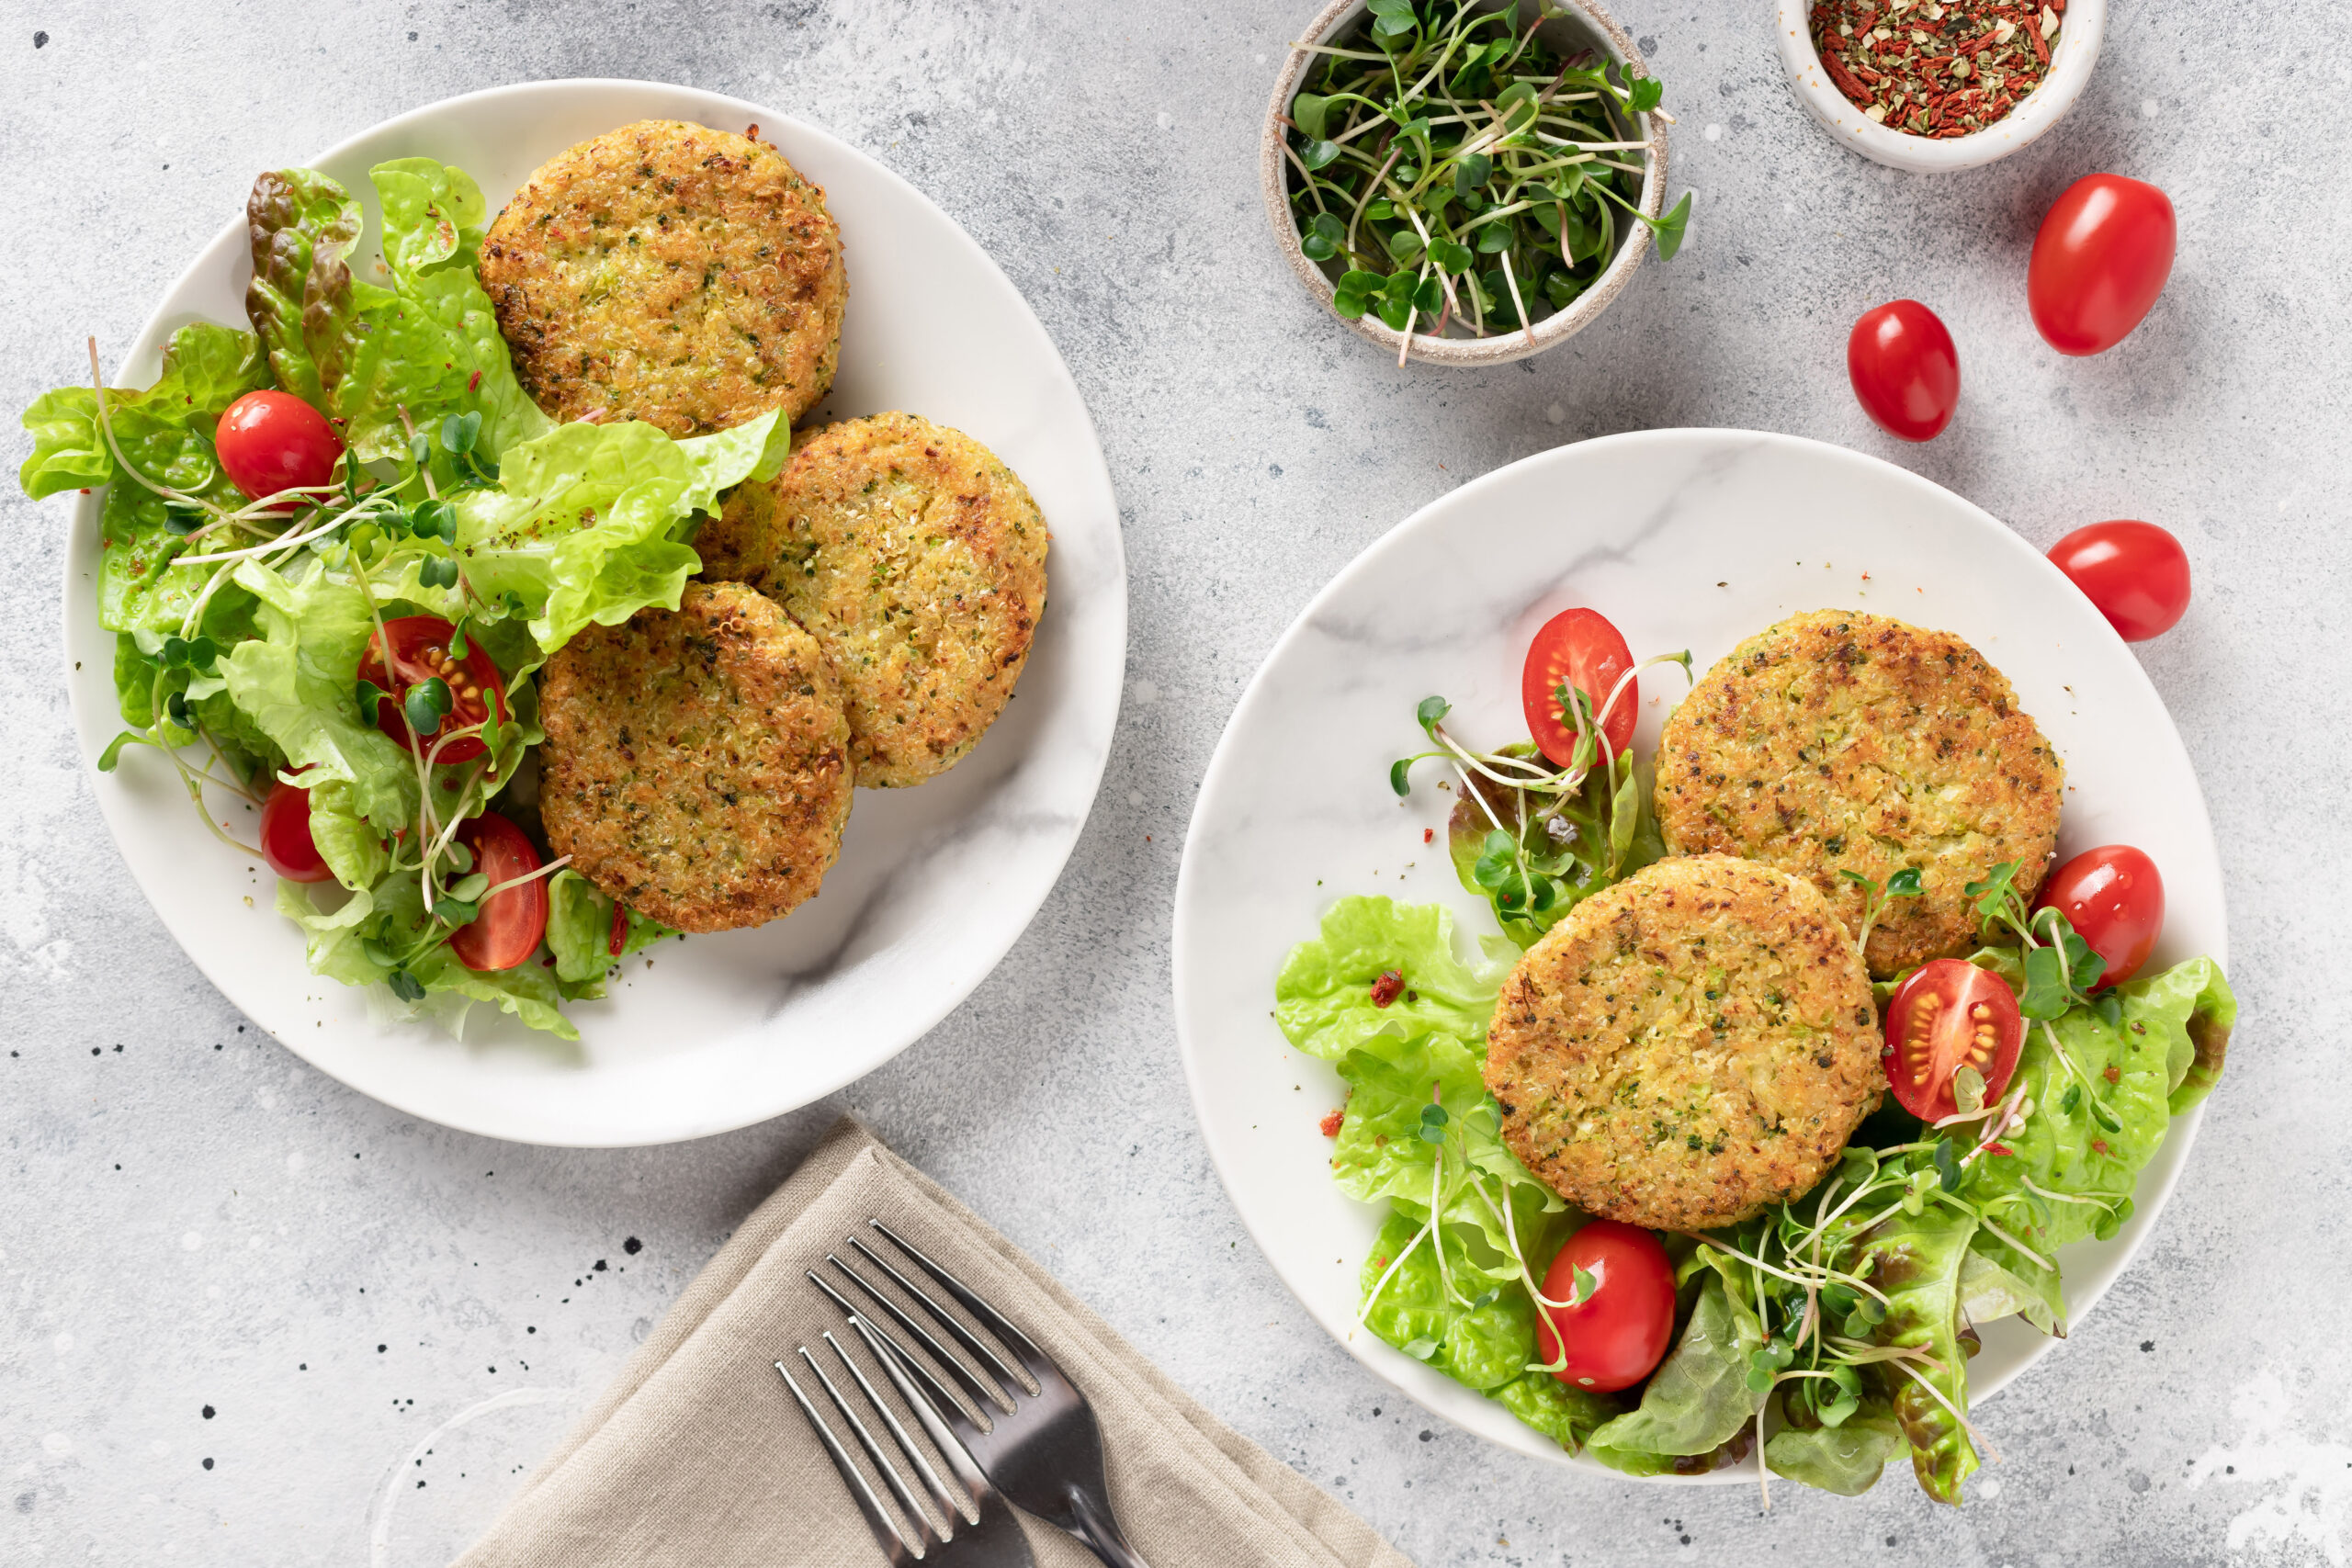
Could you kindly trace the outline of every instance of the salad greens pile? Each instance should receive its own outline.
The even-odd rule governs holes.
[[[1663,114],[1659,82],[1599,60],[1589,50],[1563,59],[1539,31],[1541,23],[1564,15],[1539,0],[1492,6],[1467,0],[1374,0],[1360,27],[1328,44],[1300,46],[1318,60],[1286,116],[1290,199],[1305,254],[1334,278],[1336,310],[1351,320],[1371,311],[1396,332],[1482,336],[1522,329],[1568,306],[1601,275],[1635,222],[1649,228],[1665,260],[1679,250],[1691,209],[1689,193],[1662,219],[1640,210],[1640,186],[1650,149],[1634,117]]]
[[[360,203],[330,176],[302,168],[263,175],[250,208],[254,253],[247,331],[199,321],[176,331],[150,389],[106,389],[92,346],[93,384],[48,392],[23,415],[35,445],[19,476],[29,497],[102,487],[99,622],[116,635],[115,680],[125,728],[99,766],[152,750],[178,773],[209,830],[247,852],[204,801],[209,788],[257,804],[278,779],[308,789],[311,834],[335,884],[325,900],[283,882],[277,907],[302,928],[312,969],[352,985],[377,986],[455,1027],[470,1003],[491,1003],[534,1027],[577,1039],[560,1004],[598,996],[609,963],[670,932],[613,903],[559,861],[530,874],[550,876],[547,957],[485,973],[458,963],[447,940],[501,890],[476,870],[457,830],[526,773],[526,751],[541,740],[532,672],[586,626],[620,624],[645,606],[675,607],[698,559],[686,539],[729,486],[781,469],[790,432],[776,413],[715,434],[677,441],[646,423],[554,424],[520,388],[477,269],[487,204],[463,170],[413,157],[370,170],[383,218],[378,282],[354,269],[366,222]],[[486,651],[503,678],[505,705],[476,729],[448,732],[423,757],[377,728],[378,700],[392,694],[421,734],[451,710],[438,681],[389,694],[360,679],[361,664],[389,619],[419,614],[453,624],[452,655]],[[346,446],[334,483],[250,501],[227,478],[213,446],[220,415],[242,395],[273,386],[297,394],[331,419]],[[461,733],[486,753],[458,763],[437,759]]]
[[[1318,938],[1295,947],[1276,980],[1276,1021],[1295,1047],[1330,1063],[1350,1088],[1330,1164],[1349,1197],[1389,1204],[1389,1215],[1363,1269],[1362,1323],[1386,1342],[1501,1404],[1533,1428],[1627,1473],[1697,1472],[1739,1461],[1762,1437],[1769,1472],[1849,1495],[1865,1491],[1906,1450],[1928,1495],[1954,1503],[1982,1446],[1969,1419],[1966,1367],[1980,1325],[2018,1314],[2045,1333],[2064,1334],[2066,1311],[2053,1249],[2088,1236],[2111,1236],[2130,1213],[2132,1185],[2178,1117],[2214,1087],[2235,1008],[2218,965],[2200,958],[2067,1004],[2030,1033],[2006,1098],[1981,1116],[1931,1130],[1891,1105],[1867,1122],[1838,1168],[1808,1195],[1720,1233],[1670,1237],[1680,1299],[1674,1346],[1636,1396],[1593,1393],[1554,1379],[1536,1357],[1537,1280],[1582,1220],[1510,1154],[1482,1075],[1487,1020],[1516,946],[1495,938],[1476,964],[1459,957],[1453,918],[1442,908],[1349,896],[1326,914]],[[1989,947],[1975,962],[2022,979],[2017,950]]]

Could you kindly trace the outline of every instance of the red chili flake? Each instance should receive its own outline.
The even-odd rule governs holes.
[[[1916,11],[1906,17],[1886,12],[1883,0],[1823,0],[1811,10],[1812,39],[1825,72],[1840,94],[1877,120],[1897,130],[1938,139],[1964,135],[2011,112],[2018,99],[2034,90],[2046,71],[2050,52],[2040,32],[2040,4],[2020,6],[1999,0],[1943,0],[1941,19],[1932,20]],[[2004,78],[2000,94],[1961,85],[1967,78],[1949,74],[1958,62],[1973,62],[1977,71],[1995,70]],[[1889,19],[1889,37],[1877,39],[1874,32],[1883,17]],[[2014,30],[2006,44],[1997,34],[2004,22]],[[2014,29],[2030,35],[2032,59]],[[1929,48],[1914,47],[1914,37],[1933,40]]]
[[[1335,1138],[1340,1131],[1343,1120],[1343,1111],[1336,1108],[1324,1114],[1318,1124],[1321,1134],[1328,1138]]]
[[[2049,62],[2049,52],[2038,24],[2028,23],[2025,28],[2030,37],[2036,54],[2041,64],[2046,67]]]
[[[1404,981],[1400,971],[1393,969],[1381,974],[1370,987],[1370,998],[1376,1008],[1385,1009],[1393,1004],[1404,989]]]
[[[2094,1151],[2099,1155],[2106,1156],[2110,1153],[2109,1147],[2104,1139],[2094,1139],[2091,1145]]]
[[[1424,829],[1423,841],[1426,845],[1433,840],[1434,829]]]
[[[623,954],[628,931],[627,909],[616,899],[608,941],[608,954],[616,960]]]
[[[469,378],[468,389],[469,392],[478,390],[482,378],[482,371],[477,368]]]
[[[2105,1068],[2102,1076],[2111,1085],[2120,1083],[2120,1069],[2117,1066],[2111,1065]]]

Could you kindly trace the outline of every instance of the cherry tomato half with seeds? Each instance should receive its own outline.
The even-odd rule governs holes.
[[[261,808],[259,845],[266,862],[279,877],[297,883],[314,883],[328,880],[333,874],[317,848],[310,826],[309,792],[302,786],[280,781],[275,784]]]
[[[2127,641],[2149,640],[2169,629],[2185,615],[2191,594],[2189,562],[2176,536],[2158,525],[2136,520],[2112,520],[2088,525],[2067,535],[2050,549],[2049,558],[2076,585]]]
[[[1534,636],[1522,671],[1522,705],[1532,737],[1546,758],[1564,768],[1575,760],[1576,724],[1562,709],[1556,692],[1563,683],[1583,693],[1612,756],[1623,756],[1633,739],[1639,699],[1639,678],[1625,679],[1634,665],[1627,643],[1611,623],[1596,611],[1580,607],[1566,611],[1547,621]]]
[[[1961,383],[1956,346],[1945,324],[1928,307],[1915,300],[1898,299],[1866,312],[1854,325],[1848,345],[1849,376],[1864,412],[1879,427],[1904,440],[1925,443],[1946,429],[1957,405]]]
[[[527,960],[542,942],[549,917],[546,878],[538,878],[487,897],[475,919],[458,929],[449,940],[451,951],[468,968],[480,972],[511,969]],[[498,813],[485,812],[460,824],[455,836],[473,855],[475,871],[486,876],[491,887],[538,870],[543,863],[537,849],[520,829]]]
[[[288,489],[331,484],[336,461],[345,450],[345,444],[323,415],[298,396],[279,390],[258,390],[237,399],[223,412],[215,430],[215,448],[223,471],[249,500],[260,500]]]
[[[357,674],[389,694],[379,700],[376,720],[379,730],[419,755],[429,754],[440,738],[490,722],[504,724],[507,709],[503,680],[492,660],[478,646],[469,646],[464,660],[456,659],[448,649],[457,633],[450,622],[436,616],[414,615],[384,621],[381,636],[372,636]],[[409,690],[436,677],[447,685],[452,708],[431,733],[420,739],[406,722],[403,706]],[[483,756],[488,748],[477,735],[466,735],[442,744],[435,759],[438,763],[461,763]],[[383,647],[388,640],[390,651],[388,660]]]
[[[2165,913],[2162,877],[2152,859],[2133,846],[2117,844],[2098,847],[2071,858],[2046,879],[2035,906],[2056,908],[2107,965],[2099,982],[2102,987],[2119,984],[2132,977],[2145,964],[2161,932]]]
[[[1953,1078],[1961,1066],[1970,1066],[1984,1080],[1984,1100],[1988,1104],[2005,1092],[2015,1071],[2024,1038],[2024,1025],[2015,992],[2000,976],[1961,959],[1938,959],[1920,967],[1895,990],[1888,1010],[1883,1063],[1892,1091],[1906,1111],[1928,1123],[1958,1112]]]
[[[1548,1367],[1559,1359],[1565,1343],[1566,1361],[1554,1375],[1568,1386],[1601,1393],[1623,1391],[1647,1377],[1665,1355],[1673,1333],[1676,1305],[1673,1268],[1661,1244],[1650,1231],[1613,1221],[1592,1220],[1576,1232],[1555,1257],[1544,1276],[1542,1294],[1552,1302],[1566,1302],[1577,1296],[1575,1277],[1580,1269],[1589,1277],[1590,1293],[1563,1307],[1539,1306],[1536,1326],[1538,1361]]]
[[[2037,232],[2029,265],[2028,293],[2031,317],[2044,339],[2062,354],[2081,357],[2105,352],[2126,338],[2146,316],[2165,287],[2177,251],[2177,219],[2166,194],[2154,185],[2109,174],[2095,174],[2075,182],[2052,205]]]

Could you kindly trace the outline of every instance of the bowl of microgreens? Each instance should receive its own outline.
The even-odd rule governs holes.
[[[1580,332],[1621,292],[1653,240],[1663,260],[1680,248],[1691,206],[1690,193],[1666,210],[1667,149],[1660,83],[1645,73],[1630,38],[1593,0],[1332,0],[1293,46],[1270,105],[1261,161],[1268,216],[1295,273],[1358,335],[1408,358],[1464,367],[1499,364],[1537,353]]]

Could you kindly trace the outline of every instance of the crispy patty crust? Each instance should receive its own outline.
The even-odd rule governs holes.
[[[524,388],[555,419],[644,420],[680,438],[731,426],[776,408],[795,420],[822,397],[834,376],[846,288],[839,234],[820,191],[771,145],[684,122],[644,120],[576,145],[539,168],[490,225],[479,269]]]
[[[608,895],[662,922],[690,932],[729,930],[778,919],[815,894],[837,853],[854,795],[848,763],[849,735],[837,685],[817,644],[774,604],[742,584],[687,584],[679,612],[643,609],[621,627],[588,626],[552,658],[543,678],[542,816],[551,848]]]
[[[1710,855],[1660,861],[1580,904],[1527,952],[1502,987],[1489,1032],[1486,1081],[1503,1110],[1502,1137],[1524,1165],[1569,1202],[1605,1218],[1653,1228],[1704,1229],[1735,1223],[1809,1190],[1831,1166],[1883,1088],[1881,1037],[1870,986],[1849,935],[1809,884],[1749,861]]]
[[[1891,899],[1870,934],[1867,955],[1872,973],[1883,976],[1973,947],[1979,921],[1964,887],[2004,861],[2023,862],[2017,886],[2030,897],[2041,880],[2055,842],[2064,773],[2056,755],[2000,672],[1959,637],[1854,611],[1823,610],[1794,615],[1749,638],[1710,670],[1667,721],[1658,750],[1655,806],[1667,843],[1675,853],[1724,852],[1757,859],[1809,880],[1855,931],[1865,918],[1866,890],[1842,874],[1851,871],[1882,886],[1906,866],[1921,873],[1922,895]]]
[[[893,412],[811,432],[773,486],[743,484],[694,540],[708,576],[741,577],[780,602],[822,645],[844,689],[858,785],[879,788],[920,784],[960,761],[1001,712],[1023,667],[1046,599],[1046,525],[1026,486],[986,447],[969,435]]]

